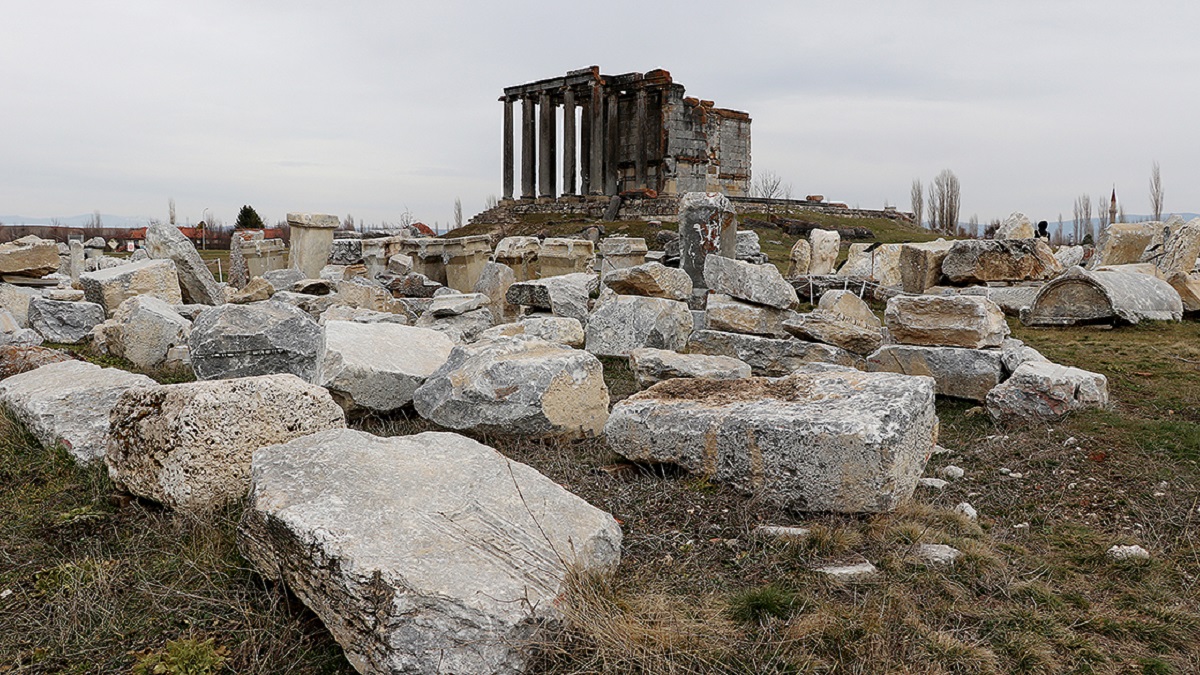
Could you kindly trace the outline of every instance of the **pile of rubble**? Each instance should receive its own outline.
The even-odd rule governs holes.
[[[333,239],[334,216],[289,214],[293,237],[286,268],[276,268],[279,249],[259,238],[234,238],[239,286],[217,284],[187,239],[171,226],[150,227],[146,257],[81,268],[73,247],[63,257],[53,243],[25,240],[0,248],[0,268],[50,282],[44,290],[0,284],[0,401],[46,445],[63,444],[79,462],[103,461],[118,487],[179,510],[205,510],[250,497],[239,535],[242,550],[265,576],[282,580],[323,619],[358,670],[375,671],[515,672],[524,667],[522,646],[561,619],[554,603],[571,571],[612,569],[620,559],[621,531],[615,520],[533,470],[468,437],[445,431],[385,439],[346,429],[347,415],[387,415],[408,409],[442,427],[482,436],[569,439],[603,436],[614,452],[634,461],[668,462],[796,511],[880,512],[911,498],[937,441],[936,395],[980,400],[997,420],[1052,420],[1079,408],[1107,404],[1104,376],[1050,363],[1033,349],[1009,338],[1001,304],[987,292],[923,293],[942,280],[1019,283],[1055,278],[1064,266],[1040,239],[854,246],[841,272],[895,288],[881,322],[859,295],[842,289],[822,293],[811,312],[799,313],[801,279],[786,280],[736,228],[734,209],[721,195],[694,193],[681,199],[677,267],[667,266],[641,239],[612,237],[599,241],[509,236],[492,248],[486,237]],[[198,381],[160,386],[145,376],[88,364],[36,346],[42,342],[90,344],[145,369],[191,368]],[[838,255],[838,234],[815,230],[792,251],[795,274],[829,276]],[[642,391],[612,406],[601,358],[627,359]]]

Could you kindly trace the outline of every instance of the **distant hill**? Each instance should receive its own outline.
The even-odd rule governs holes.
[[[0,224],[7,226],[17,226],[28,225],[47,226],[56,225],[64,227],[83,227],[91,224],[94,214],[88,214],[65,217],[31,217],[16,215],[0,215]],[[151,218],[144,216],[122,216],[110,214],[100,214],[101,226],[107,228],[134,229],[148,226]]]

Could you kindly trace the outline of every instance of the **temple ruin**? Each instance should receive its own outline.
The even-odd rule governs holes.
[[[558,77],[507,87],[499,100],[504,103],[503,199],[513,200],[515,192],[514,102],[521,102],[520,159],[520,198],[528,200],[593,195],[601,197],[633,192],[648,196],[696,191],[719,192],[735,197],[748,195],[751,174],[750,119],[748,113],[715,107],[712,101],[686,97],[683,85],[674,82],[669,72],[662,70],[604,76],[597,65]],[[557,179],[559,143],[562,139],[561,187]],[[557,128],[560,105],[563,128],[560,136]]]

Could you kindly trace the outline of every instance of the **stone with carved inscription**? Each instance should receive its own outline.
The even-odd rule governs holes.
[[[324,333],[316,321],[303,309],[274,300],[243,305],[226,304],[205,310],[195,320],[188,342],[192,363],[198,379],[225,379],[277,373],[292,373],[309,382],[317,382],[325,350]]]

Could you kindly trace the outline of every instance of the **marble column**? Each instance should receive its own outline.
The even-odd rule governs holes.
[[[585,99],[581,107],[582,111],[579,140],[579,151],[580,195],[588,195],[591,191],[591,149],[592,119],[591,108],[589,100]]]
[[[512,200],[514,192],[514,172],[513,165],[514,159],[513,136],[513,102],[507,96],[504,100],[503,125],[503,187],[502,198]]]
[[[593,195],[601,195],[605,194],[604,107],[604,90],[602,84],[593,84],[589,106],[591,121],[590,158],[590,188],[589,193]]]
[[[532,97],[527,96],[522,101],[522,160],[521,164],[522,174],[521,182],[523,199],[531,199],[536,197],[536,185],[535,181],[536,173],[536,152],[534,102]]]
[[[568,88],[563,92],[563,111],[564,115],[563,134],[563,172],[562,195],[575,195],[576,187],[576,126],[574,92]]]
[[[645,89],[638,89],[636,93],[636,112],[634,122],[635,167],[635,177],[636,187],[641,188],[647,187],[647,172],[646,135],[645,131],[647,114],[646,93]]]
[[[555,107],[548,92],[543,92],[540,97],[539,110],[540,119],[539,124],[539,159],[538,163],[539,179],[539,197],[552,198],[556,196],[555,183],[555,149],[556,145],[555,132]]]
[[[609,196],[618,194],[618,182],[619,144],[618,94],[614,92],[607,96],[607,111],[605,123],[605,144],[604,193]]]

